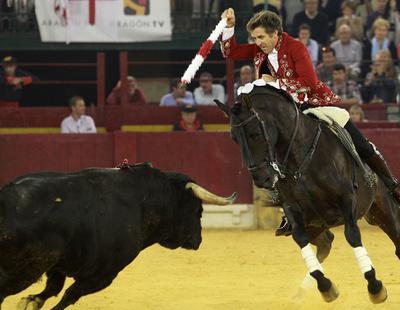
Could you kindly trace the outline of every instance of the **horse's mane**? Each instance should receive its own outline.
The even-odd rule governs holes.
[[[247,94],[249,97],[256,94],[269,94],[281,96],[285,99],[291,103],[293,103],[293,98],[285,91],[281,89],[278,89],[274,87],[267,84],[268,85],[262,86],[254,86],[253,90],[249,93]]]
[[[249,99],[252,95],[265,94],[280,97],[289,103],[293,104],[294,102],[293,98],[285,91],[274,87],[269,85],[259,86],[254,85],[253,89],[248,93],[242,93],[238,98],[238,102],[237,100],[231,109],[231,112],[235,115],[239,114],[241,110],[241,102],[245,103],[248,99],[244,99],[244,95],[245,96]]]

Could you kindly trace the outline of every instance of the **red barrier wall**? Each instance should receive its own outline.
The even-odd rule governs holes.
[[[127,157],[131,163],[149,161],[156,167],[166,171],[177,171],[187,174],[195,179],[198,183],[219,194],[224,195],[237,191],[239,195],[238,202],[247,203],[252,202],[252,186],[250,178],[246,169],[242,167],[239,147],[231,141],[228,133],[186,133],[182,132],[170,133],[128,133],[117,132],[113,133],[86,135],[0,135],[0,186],[19,175],[30,172],[47,170],[68,171],[75,171],[88,167],[113,167]],[[400,177],[400,164],[399,160],[400,142],[400,129],[363,129],[364,135],[374,142],[385,157],[392,168],[394,174]]]
[[[75,135],[0,135],[0,184],[3,185],[15,177],[25,173],[44,170],[75,171],[88,167],[113,167],[127,157],[131,163],[149,161],[156,167],[164,171],[175,171],[187,174],[200,184],[216,193],[223,195],[229,195],[235,191],[239,194],[238,203],[252,202],[252,188],[251,181],[246,169],[242,167],[239,149],[230,139],[229,134],[223,133],[163,133],[159,134],[143,133],[125,133],[117,132],[113,134]]]
[[[363,134],[372,142],[375,144],[386,160],[395,176],[400,179],[400,129],[362,129]]]

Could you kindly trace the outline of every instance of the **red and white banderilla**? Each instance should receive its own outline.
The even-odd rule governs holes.
[[[191,64],[190,64],[181,78],[181,82],[185,84],[189,84],[202,64],[209,54],[213,46],[227,24],[227,18],[222,18],[210,35],[206,41],[205,40],[196,55],[192,60]]]

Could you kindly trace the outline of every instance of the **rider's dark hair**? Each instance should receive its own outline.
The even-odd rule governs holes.
[[[281,35],[283,31],[282,26],[282,21],[280,17],[275,13],[270,11],[261,11],[252,17],[247,24],[247,31],[250,32],[254,30],[255,28],[259,27],[263,27],[267,33],[271,34],[275,31],[277,31],[279,36]]]

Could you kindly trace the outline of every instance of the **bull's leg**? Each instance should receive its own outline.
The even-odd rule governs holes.
[[[41,293],[34,295],[29,295],[28,297],[22,298],[18,305],[18,310],[33,309],[41,309],[48,298],[55,296],[61,291],[64,285],[65,280],[66,276],[56,271],[50,271],[46,273],[47,277],[46,287]]]
[[[99,275],[94,276],[91,278],[77,279],[65,292],[61,300],[52,310],[62,310],[75,303],[83,296],[99,291],[105,288],[110,285],[117,274],[113,274],[112,276],[108,275],[99,276]]]
[[[373,303],[380,303],[385,301],[387,297],[387,292],[381,281],[377,280],[375,274],[375,270],[366,250],[362,245],[360,231],[353,211],[354,209],[352,202],[344,203],[342,208],[345,222],[345,236],[347,241],[352,247],[361,271],[368,282],[368,290],[370,298]]]
[[[324,276],[323,270],[311,246],[310,241],[309,235],[306,231],[301,212],[300,210],[294,207],[288,206],[284,206],[286,216],[287,215],[289,220],[292,225],[292,236],[296,243],[300,246],[302,255],[311,277],[317,281],[318,290],[319,290],[323,298],[326,302],[330,302],[334,300],[338,297],[339,293],[334,285],[329,279]]]

